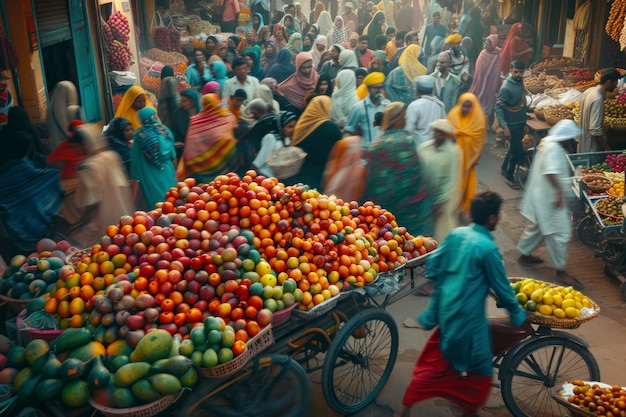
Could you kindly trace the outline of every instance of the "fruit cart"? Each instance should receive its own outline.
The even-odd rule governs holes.
[[[587,381],[575,380],[570,383],[565,384],[556,391],[553,395],[553,399],[559,404],[564,407],[570,412],[572,416],[581,417],[585,417],[606,416],[610,415],[617,416],[624,415],[624,410],[626,410],[626,393],[625,388],[618,385],[609,385],[605,383],[594,381]]]
[[[622,225],[624,218],[621,207],[624,199],[623,185],[624,181],[624,163],[626,155],[621,152],[598,152],[590,153],[568,154],[568,160],[573,178],[572,185],[574,193],[578,197],[582,207],[579,211],[582,215],[576,226],[579,239],[585,245],[595,250],[596,256],[602,258],[605,262],[605,274],[616,278],[621,282],[620,289],[622,299],[626,300],[626,279],[623,274],[626,269],[626,253],[624,249],[624,236],[622,232]]]

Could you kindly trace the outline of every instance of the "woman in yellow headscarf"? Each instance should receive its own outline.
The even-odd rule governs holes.
[[[146,91],[141,86],[132,86],[124,94],[120,103],[119,104],[115,113],[115,117],[122,117],[128,119],[131,123],[134,130],[136,130],[143,126],[143,125],[138,115],[138,111],[145,107],[154,107],[147,95]]]
[[[425,75],[427,71],[425,66],[420,63],[418,59],[421,53],[421,49],[420,45],[410,44],[404,51],[398,60],[399,66],[391,71],[385,82],[385,89],[386,97],[392,101],[399,101],[408,105],[416,99],[415,81],[418,76]]]
[[[323,95],[312,99],[300,117],[296,124],[290,146],[298,146],[308,154],[299,173],[292,177],[283,181],[288,184],[301,182],[311,187],[320,189],[324,170],[332,148],[342,137],[341,131],[337,124],[331,120],[330,114],[331,108],[331,98]]]
[[[459,191],[461,195],[461,200],[459,209],[466,214],[469,213],[471,200],[475,194],[477,189],[477,176],[475,167],[479,162],[486,136],[486,118],[479,101],[475,95],[471,93],[464,93],[459,98],[457,104],[452,108],[448,114],[448,119],[455,129],[456,142],[461,150],[463,163],[461,170],[461,180],[459,186]]]

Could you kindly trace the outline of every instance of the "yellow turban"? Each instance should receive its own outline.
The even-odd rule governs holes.
[[[457,33],[458,34],[453,34],[447,37],[445,41],[445,43],[449,44],[460,43],[462,39],[462,37],[461,35]]]
[[[368,86],[380,84],[384,83],[385,79],[385,75],[381,72],[374,72],[369,74],[363,79],[363,85]]]

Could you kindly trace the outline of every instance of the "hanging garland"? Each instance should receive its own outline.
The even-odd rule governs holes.
[[[626,0],[615,0],[612,5],[608,19],[605,28],[606,32],[610,38],[616,42],[620,42],[620,36],[622,32],[626,18]]]

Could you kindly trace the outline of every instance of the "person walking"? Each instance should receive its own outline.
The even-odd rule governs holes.
[[[379,72],[375,72],[367,75],[363,80],[363,85],[367,86],[368,96],[353,107],[348,116],[347,124],[344,128],[345,136],[358,135],[363,137],[363,142],[365,149],[375,141],[380,132],[380,128],[373,125],[375,114],[384,110],[384,108],[391,102],[384,98],[381,93],[383,89],[385,78],[384,74]]]
[[[443,102],[447,112],[456,104],[458,97],[461,84],[460,79],[455,75],[451,73],[449,69],[451,62],[451,55],[447,52],[441,52],[438,59],[436,71],[431,75],[435,81],[433,92],[433,94]]]
[[[611,69],[604,72],[601,76],[599,85],[588,89],[583,93],[580,104],[581,124],[582,133],[579,145],[579,152],[583,153],[605,151],[610,151],[611,149],[607,141],[603,126],[604,122],[604,100],[607,92],[613,91],[617,86],[620,75],[616,70]]]
[[[493,359],[489,323],[486,315],[485,300],[491,288],[495,291],[501,306],[509,310],[511,326],[516,327],[524,323],[527,315],[516,299],[504,268],[502,257],[492,235],[499,221],[502,197],[491,190],[476,194],[471,204],[471,214],[474,224],[454,229],[428,259],[426,265],[427,277],[434,281],[434,289],[427,309],[418,316],[418,324],[427,330],[435,329],[426,343],[414,367],[411,381],[406,389],[401,406],[393,417],[409,417],[413,404],[432,398],[444,398],[462,408],[466,415],[473,417],[488,397],[491,387],[493,368]]]
[[[556,280],[565,285],[581,289],[585,286],[577,279],[566,272],[567,248],[571,235],[572,225],[566,195],[569,187],[570,169],[566,158],[567,154],[566,145],[568,141],[580,135],[581,130],[573,120],[566,119],[558,122],[540,142],[531,167],[526,188],[522,202],[521,214],[531,222],[523,231],[516,249],[521,253],[519,261],[524,264],[538,264],[544,262],[541,258],[531,255],[532,251],[544,240],[550,259],[556,270]]]
[[[523,78],[525,65],[522,61],[516,60],[511,63],[511,73],[505,80],[498,94],[495,106],[495,112],[499,125],[503,130],[504,138],[509,141],[509,148],[505,157],[501,168],[501,172],[505,177],[505,182],[513,189],[518,189],[521,187],[514,181],[514,173],[517,165],[523,155],[523,150],[522,141],[526,120],[526,114],[528,107],[526,102]]]
[[[422,46],[427,58],[435,53],[430,47],[432,39],[437,36],[444,38],[446,37],[447,30],[444,25],[440,24],[441,16],[438,11],[432,14],[432,19],[433,23],[427,25],[424,32],[424,36],[422,42]]]
[[[445,105],[437,98],[432,95],[434,84],[434,78],[430,76],[421,76],[416,78],[416,85],[417,99],[412,102],[408,107],[406,113],[406,121],[405,130],[409,132],[414,132],[417,146],[429,139],[432,138],[432,133],[431,123],[439,119],[446,119],[446,113]]]
[[[494,108],[498,91],[501,85],[501,79],[500,48],[497,46],[498,42],[498,34],[488,35],[485,41],[485,46],[478,57],[475,70],[473,82],[468,92],[475,94],[478,99],[488,120],[488,125],[492,127],[494,115]]]

